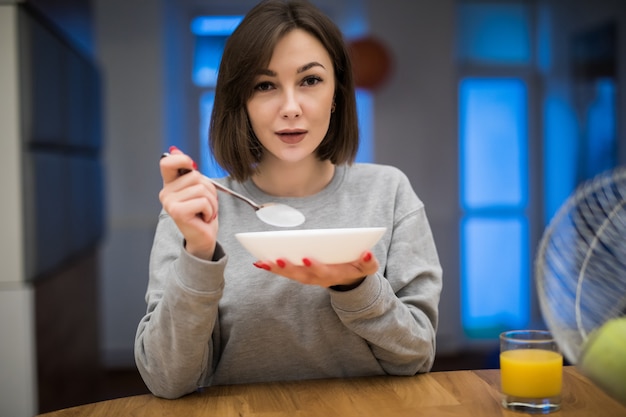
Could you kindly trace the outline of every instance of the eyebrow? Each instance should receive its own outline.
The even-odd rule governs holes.
[[[327,69],[321,63],[314,61],[309,63],[308,63],[300,67],[296,70],[297,73],[301,73],[318,66],[324,69]],[[275,77],[277,74],[273,71],[269,69],[262,69],[259,71],[259,75],[265,75]]]

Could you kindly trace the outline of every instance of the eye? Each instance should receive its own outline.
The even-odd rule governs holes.
[[[302,82],[302,85],[305,86],[313,86],[323,81],[320,77],[316,76],[309,76],[305,78],[304,78]]]
[[[257,91],[268,91],[274,88],[273,84],[271,82],[267,81],[262,81],[264,82],[259,82],[259,83],[255,85],[254,90]]]

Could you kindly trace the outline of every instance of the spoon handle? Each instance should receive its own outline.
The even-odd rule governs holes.
[[[246,197],[220,184],[212,179],[207,177],[217,189],[221,191],[231,195],[245,202],[249,205],[256,210],[262,209],[262,207]],[[192,170],[182,168],[178,170],[179,177],[190,172]],[[169,156],[169,153],[166,152],[161,155],[162,158]]]
[[[256,210],[258,210],[262,207],[257,204],[253,202],[253,201],[242,195],[222,185],[210,178],[208,178],[218,190],[220,190],[233,196],[240,199],[245,202],[251,206]]]

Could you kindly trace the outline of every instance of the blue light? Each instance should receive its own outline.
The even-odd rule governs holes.
[[[497,64],[529,64],[531,59],[531,43],[528,6],[523,4],[490,4],[460,4],[459,9],[459,54],[462,59],[470,61]]]
[[[616,123],[616,89],[614,80],[610,78],[600,78],[595,81],[595,96],[588,109],[587,116],[586,135],[586,148],[587,158],[584,175],[585,178],[590,178],[612,168],[616,165],[616,144],[617,140]]]
[[[223,51],[227,37],[223,36],[206,36],[204,37],[197,37],[195,46],[193,68],[193,80],[196,85],[202,87],[215,87],[217,82],[217,76]]]
[[[467,335],[474,338],[496,338],[502,330],[524,326],[529,320],[529,279],[528,226],[525,212],[528,201],[528,179],[527,98],[526,85],[522,80],[513,78],[467,78],[462,80],[459,88],[461,203],[466,215],[461,224],[461,274],[462,324]]]
[[[201,36],[227,36],[231,34],[243,19],[243,16],[236,15],[238,16],[200,16],[193,19],[191,23],[191,31],[194,35]]]
[[[530,305],[529,301],[530,281],[529,277],[528,226],[526,219],[519,217],[497,217],[483,218],[474,216],[465,218],[461,223],[462,254],[462,292],[462,316],[463,328],[468,335],[475,338],[496,338],[500,332],[507,329],[524,327],[528,324]]]
[[[460,99],[461,201],[465,210],[500,207],[522,209],[526,206],[528,189],[527,154],[527,96],[525,83],[518,79],[481,79],[470,78],[462,80],[459,93]]]
[[[211,178],[219,178],[224,177],[228,174],[218,165],[209,149],[208,138],[210,119],[213,108],[215,97],[215,93],[211,91],[202,95],[200,99],[200,129],[199,133],[200,141],[200,165],[199,170],[205,175]]]
[[[372,162],[374,153],[374,138],[373,140],[374,132],[373,117],[374,107],[373,96],[370,91],[363,89],[356,89],[356,95],[359,131],[360,136],[359,141],[359,147],[355,162]]]
[[[201,16],[193,19],[191,23],[191,30],[195,37],[193,69],[193,81],[197,86],[206,87],[215,87],[221,58],[227,37],[233,32],[242,20],[244,16]]]
[[[559,95],[557,91],[549,92],[544,103],[544,148],[545,220],[547,224],[567,198],[572,194],[579,183],[617,165],[616,97],[615,81],[609,78],[601,78],[590,84],[595,90],[595,95],[587,108],[584,126],[580,126],[574,110],[563,92]]]
[[[561,97],[555,92],[550,92],[546,97],[543,108],[544,118],[544,203],[545,210],[544,215],[546,225],[577,185],[577,168],[579,151],[578,130],[575,112],[565,98]]]
[[[524,327],[530,322],[530,275],[529,228],[526,211],[529,199],[528,87],[521,78],[488,77],[464,78],[459,85],[459,136],[460,202],[464,215],[460,225],[461,277],[461,308],[463,329],[470,338],[496,339],[502,330]],[[477,65],[488,73],[502,73],[502,67],[527,68],[532,64],[533,50],[531,31],[532,5],[521,2],[461,2],[458,6],[459,20],[457,41],[459,58],[462,64]],[[542,15],[537,47],[541,53],[541,65],[549,69],[550,36],[548,15]]]

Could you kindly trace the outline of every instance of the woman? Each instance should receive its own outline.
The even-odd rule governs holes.
[[[150,261],[150,279],[146,297],[148,311],[138,326],[135,351],[137,365],[148,387],[155,395],[173,399],[191,392],[201,386],[266,381],[393,374],[409,375],[430,370],[434,359],[439,297],[441,289],[441,269],[423,204],[414,193],[405,175],[395,168],[371,164],[352,164],[359,144],[352,69],[339,29],[325,16],[309,3],[297,1],[264,1],[251,10],[227,42],[219,72],[210,132],[211,147],[217,160],[231,175],[219,181],[256,201],[275,201],[294,206],[305,214],[307,221],[299,228],[388,227],[378,244],[353,262],[328,266],[307,258],[300,267],[280,258],[272,262],[254,260],[234,238],[234,233],[273,229],[259,221],[247,205],[229,196],[218,196],[215,187],[197,171],[193,160],[175,148],[160,162],[163,185],[159,198],[163,204]],[[180,177],[179,169],[193,170]]]

